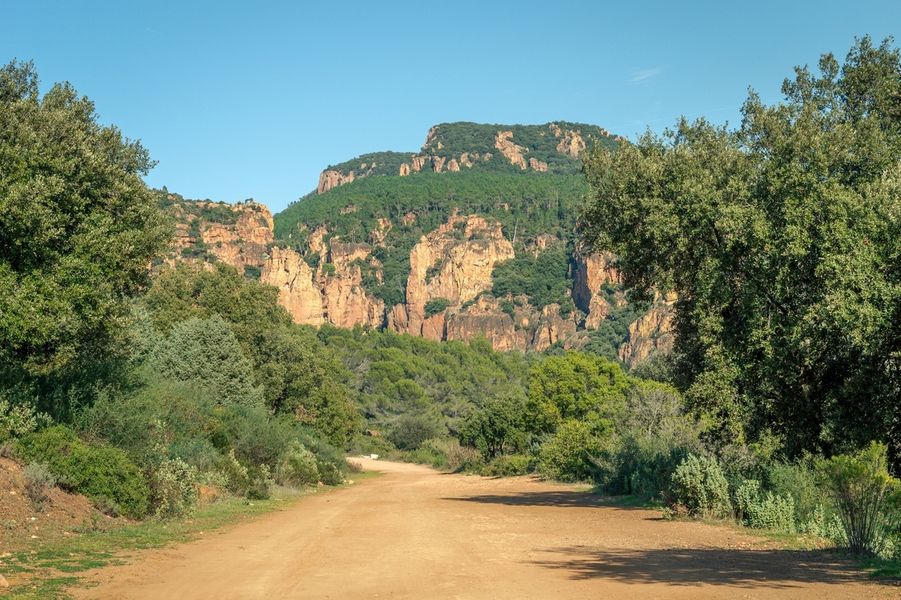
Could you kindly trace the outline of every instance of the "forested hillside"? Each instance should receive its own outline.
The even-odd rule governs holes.
[[[461,123],[433,126],[420,153],[375,152],[324,170],[319,188],[274,216],[271,232],[261,226],[270,216],[263,206],[250,202],[233,206],[231,215],[219,215],[227,206],[207,201],[186,201],[175,194],[162,193],[163,203],[177,221],[178,235],[168,261],[223,262],[280,289],[279,299],[297,323],[386,329],[436,340],[470,340],[483,336],[498,350],[546,350],[553,347],[581,348],[631,365],[670,347],[671,299],[662,295],[643,302],[630,302],[620,282],[614,259],[610,254],[579,252],[575,221],[589,189],[581,172],[583,152],[590,147],[615,148],[620,140],[597,126],[561,122],[532,126]]]

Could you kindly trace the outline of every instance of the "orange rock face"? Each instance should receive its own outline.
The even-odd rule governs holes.
[[[242,274],[246,266],[261,268],[267,258],[268,248],[273,240],[273,219],[269,210],[263,205],[251,202],[242,204],[230,205],[205,201],[192,203],[192,211],[186,211],[184,207],[176,205],[173,209],[174,215],[178,221],[172,247],[172,255],[166,262],[173,265],[177,260],[183,260],[182,251],[202,243],[206,250],[218,260],[233,266]],[[233,217],[223,222],[208,220],[196,214],[210,209],[231,211]]]
[[[421,334],[425,315],[425,306],[430,300],[445,299],[453,306],[463,304],[490,289],[492,281],[491,276],[495,264],[514,257],[513,246],[504,237],[499,223],[489,223],[482,217],[471,215],[467,217],[453,216],[447,222],[425,236],[412,249],[410,257],[410,269],[406,289],[407,333]]]
[[[278,287],[280,304],[284,306],[296,323],[319,325],[325,321],[323,314],[322,299],[319,288],[313,283],[314,273],[300,254],[291,249],[274,247],[261,275],[261,282]]]
[[[525,331],[516,327],[513,319],[499,308],[497,300],[489,297],[482,296],[475,303],[452,314],[448,317],[446,339],[467,341],[480,337],[484,337],[490,341],[494,349],[502,351],[517,350],[524,350],[529,346]]]
[[[629,325],[629,340],[621,346],[618,353],[620,360],[630,365],[635,364],[644,360],[656,352],[667,353],[671,352],[674,343],[673,326],[674,311],[673,306],[676,296],[669,294],[666,299],[658,300],[647,313]]]
[[[559,141],[556,147],[557,151],[573,158],[579,158],[580,154],[585,150],[586,144],[579,131],[569,130],[562,130],[557,124],[550,124],[549,129]]]
[[[614,264],[615,257],[610,253],[594,253],[586,256],[578,254],[574,257],[576,266],[574,274],[573,299],[578,307],[587,313],[585,325],[586,329],[597,329],[610,312],[610,306],[601,293],[601,288],[606,284],[617,285],[622,282],[621,276]]]
[[[562,342],[576,334],[577,324],[572,318],[564,318],[560,313],[560,307],[556,303],[543,307],[531,344],[532,349],[539,351],[545,350],[558,342]]]
[[[327,322],[337,326],[350,328],[356,325],[379,327],[384,323],[385,308],[383,302],[370,296],[363,287],[361,263],[368,263],[376,273],[376,277],[380,277],[380,264],[370,257],[371,247],[367,244],[350,244],[331,239],[325,261],[320,258],[320,267],[314,272],[299,253],[291,249],[273,248],[272,253],[261,274],[261,282],[276,286],[279,290],[279,300],[297,323],[315,325]],[[311,251],[322,250],[322,238],[311,236]],[[325,264],[332,265],[326,270]]]
[[[522,170],[526,170],[526,162],[522,154],[527,151],[525,148],[516,144],[512,141],[513,131],[498,131],[495,137],[495,146],[512,165],[517,166]]]

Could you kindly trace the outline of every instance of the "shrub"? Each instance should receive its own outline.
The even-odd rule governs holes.
[[[524,421],[525,408],[523,399],[510,395],[487,400],[481,408],[470,413],[464,420],[460,429],[460,438],[463,443],[473,446],[481,452],[485,460],[490,460],[500,455],[525,449],[528,438]]]
[[[146,514],[149,506],[149,492],[147,483],[139,470],[123,451],[108,446],[90,445],[81,440],[69,429],[63,426],[55,426],[25,436],[17,443],[17,451],[24,459],[45,463],[50,472],[59,478],[60,485],[89,497],[96,501],[103,497],[117,506],[128,517],[139,518]]]
[[[51,473],[45,464],[32,462],[27,465],[24,470],[24,474],[26,493],[35,509],[39,511],[42,510],[44,504],[49,498],[49,491],[56,485],[57,481],[56,477]]]
[[[801,533],[812,535],[832,541],[840,546],[845,546],[847,541],[840,518],[836,513],[828,513],[823,504],[818,504],[811,513],[807,520],[800,524],[799,529]]]
[[[388,437],[395,446],[402,450],[417,450],[427,439],[438,437],[442,433],[440,425],[432,418],[424,414],[406,414],[399,417],[389,432]]]
[[[15,403],[5,398],[0,398],[0,442],[13,438],[17,438],[33,432],[43,426],[48,425],[50,420],[48,416],[35,410],[32,406],[22,403]]]
[[[788,533],[796,533],[795,518],[795,505],[792,496],[783,496],[767,492],[765,496],[761,496],[759,480],[745,480],[736,491],[735,503],[741,519],[745,524],[753,528],[768,529]]]
[[[497,457],[485,466],[482,471],[484,475],[493,476],[514,476],[527,474],[532,470],[534,463],[533,458],[527,455],[503,455]]]
[[[596,471],[591,459],[602,454],[604,450],[603,442],[587,422],[575,420],[569,420],[561,423],[555,435],[542,444],[538,459],[538,471],[544,476],[562,481],[583,481],[595,479]]]
[[[210,390],[219,402],[224,404],[233,403],[252,405],[263,405],[263,390],[255,385],[252,361],[245,357],[242,347],[229,325],[217,314],[207,319],[190,318],[175,325],[169,334],[150,353],[150,366],[165,377],[185,382],[193,382]]]
[[[280,460],[275,473],[275,479],[279,484],[293,486],[314,485],[321,479],[315,455],[298,442],[294,442],[286,451]]]
[[[341,485],[344,481],[343,471],[333,462],[325,460],[320,460],[317,464],[319,471],[321,482],[327,485]]]
[[[699,452],[701,445],[699,438],[700,426],[694,418],[683,414],[682,399],[676,390],[657,383],[640,382],[628,393],[626,413],[615,428],[621,435],[611,444],[612,452],[596,463],[599,469],[600,483],[607,492],[652,496],[659,494],[669,488],[673,473],[680,462],[692,452]]]
[[[435,438],[426,441],[422,446],[441,456],[440,465],[433,463],[434,466],[439,466],[453,472],[466,471],[479,471],[483,465],[481,454],[476,449],[466,446],[462,446],[457,439]]]
[[[686,507],[689,516],[715,518],[722,518],[731,513],[728,484],[721,467],[715,459],[690,454],[677,467],[672,476],[671,502]]]
[[[220,471],[224,477],[226,490],[236,495],[245,495],[250,485],[250,477],[247,468],[239,462],[235,455],[233,448],[226,455],[222,457],[220,464]]]
[[[444,311],[450,304],[449,300],[442,298],[437,298],[430,300],[426,303],[424,308],[426,317],[431,317]]]
[[[822,482],[834,501],[845,533],[847,546],[852,552],[868,555],[879,555],[885,548],[891,535],[898,527],[901,514],[899,482],[888,473],[885,445],[873,442],[870,446],[854,454],[833,456],[818,463],[817,470]]]
[[[151,502],[155,516],[162,519],[183,517],[191,514],[196,507],[198,499],[197,481],[198,477],[197,470],[179,458],[170,459],[166,458],[153,472],[150,480]]]
[[[805,460],[795,463],[789,463],[775,462],[768,467],[765,474],[768,489],[776,496],[790,497],[794,500],[795,510],[795,521],[800,524],[809,520],[818,507],[823,505],[822,491],[817,484],[816,474],[809,461]]]
[[[247,498],[253,500],[264,500],[270,498],[273,481],[269,467],[265,464],[259,466],[254,472],[251,478],[250,484],[246,493]]]

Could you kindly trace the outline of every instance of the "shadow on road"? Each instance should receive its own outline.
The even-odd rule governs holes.
[[[813,583],[844,584],[855,582],[871,582],[864,574],[854,570],[850,563],[831,553],[817,551],[811,552],[780,550],[704,549],[600,550],[587,547],[551,548],[545,552],[564,556],[562,560],[556,557],[532,563],[551,569],[568,571],[572,579],[606,578],[631,583],[662,583],[670,585],[695,585],[700,584],[784,588]]]
[[[582,507],[602,507],[630,509],[630,507],[619,504],[616,499],[587,492],[569,491],[547,491],[545,492],[526,492],[504,495],[480,495],[442,498],[447,500],[516,506]]]

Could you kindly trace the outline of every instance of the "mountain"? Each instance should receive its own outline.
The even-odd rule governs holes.
[[[206,262],[223,261],[279,289],[280,300],[297,323],[386,328],[435,340],[471,339],[482,335],[500,350],[546,350],[555,346],[583,348],[632,363],[671,346],[671,298],[659,298],[648,307],[628,303],[613,255],[581,252],[576,235],[576,215],[588,189],[581,172],[580,154],[595,143],[614,149],[622,140],[597,126],[563,122],[540,125],[441,124],[430,128],[420,152],[382,152],[367,154],[323,170],[317,189],[272,218],[263,206],[252,202],[235,205],[187,201],[171,195],[168,200],[180,223],[174,259]]]

